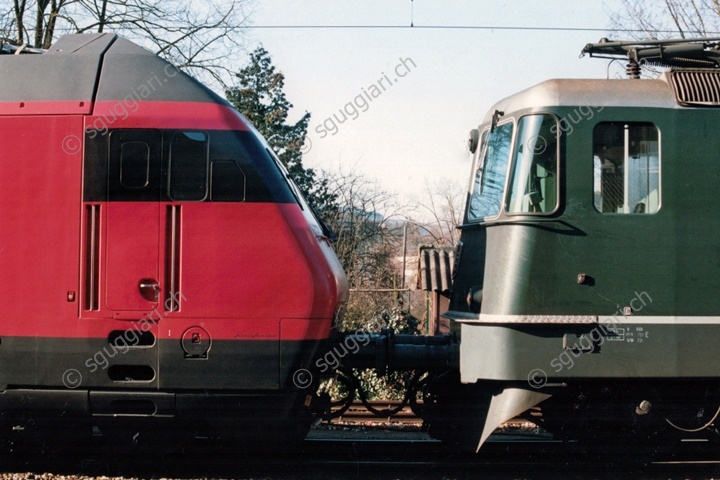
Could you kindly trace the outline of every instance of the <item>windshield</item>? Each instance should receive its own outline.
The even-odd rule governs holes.
[[[468,209],[468,221],[478,220],[488,217],[493,217],[498,215],[502,206],[504,187],[505,186],[514,127],[514,122],[508,122],[496,127],[490,134],[487,143],[483,142],[482,149],[478,158],[473,187]]]

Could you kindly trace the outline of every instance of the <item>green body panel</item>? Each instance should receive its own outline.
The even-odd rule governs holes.
[[[632,324],[622,325],[622,335],[614,338],[602,337],[592,352],[564,348],[563,336],[570,331],[590,332],[592,328],[534,326],[514,327],[486,325],[474,326],[462,325],[464,345],[472,345],[472,349],[461,349],[462,377],[464,381],[473,382],[478,379],[521,382],[526,386],[539,386],[568,379],[648,378],[667,379],[720,377],[720,364],[707,359],[717,357],[716,338],[720,337],[720,325],[684,325]],[[582,345],[586,342],[576,339],[570,345]],[[600,327],[595,325],[596,331],[601,332]]]

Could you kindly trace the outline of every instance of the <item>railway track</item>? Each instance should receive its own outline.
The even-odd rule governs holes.
[[[110,451],[99,444],[73,456],[32,453],[7,457],[0,462],[0,473],[19,472],[18,478],[54,478],[46,472],[72,480],[74,476],[91,477],[185,478],[266,478],[274,480],[291,480],[328,478],[416,479],[469,478],[498,479],[517,478],[541,480],[572,479],[620,480],[665,479],[707,479],[720,477],[720,449],[714,453],[699,445],[684,445],[675,452],[650,459],[646,451],[641,452],[637,445],[604,445],[591,454],[574,442],[563,442],[542,431],[527,429],[504,429],[493,434],[478,454],[459,452],[457,448],[431,438],[419,428],[387,429],[387,425],[419,426],[421,422],[407,407],[389,418],[374,416],[358,403],[334,421],[342,428],[336,429],[321,428],[312,430],[304,442],[293,449],[271,451],[239,449],[202,441],[182,451],[162,454],[143,448]],[[398,408],[399,402],[378,401],[371,404],[376,409]]]
[[[186,478],[266,478],[274,480],[291,480],[325,478],[418,479],[465,478],[503,479],[518,478],[541,480],[572,479],[622,480],[662,479],[716,479],[720,473],[720,455],[689,451],[679,452],[651,461],[645,461],[634,453],[630,445],[612,445],[601,455],[590,454],[578,448],[577,444],[554,440],[550,437],[527,434],[494,434],[479,454],[461,453],[451,446],[425,437],[421,432],[395,432],[393,437],[382,439],[368,439],[362,431],[354,430],[354,434],[335,439],[327,431],[325,436],[312,435],[295,450],[267,452],[252,452],[200,444],[193,449],[163,455],[142,449],[88,452],[75,458],[48,455],[4,458],[0,466],[0,473],[21,472],[19,478],[51,478],[55,475],[62,475],[68,480],[74,476],[93,477]]]
[[[404,406],[399,412],[391,415],[377,415],[367,409],[361,401],[354,401],[347,411],[332,420],[331,424],[352,425],[371,425],[379,423],[385,424],[391,426],[408,426],[421,427],[423,423],[422,419],[416,416],[409,405]],[[505,423],[501,428],[504,429],[524,429],[533,430],[537,428],[535,425],[528,421],[520,418],[514,418]],[[377,410],[396,410],[402,402],[394,400],[375,400],[367,402]],[[339,410],[339,407],[333,410]]]
[[[421,426],[423,421],[414,414],[410,406],[406,405],[397,413],[392,415],[380,416],[375,414],[367,409],[361,401],[356,401],[341,415],[333,419],[333,423],[350,424],[363,424],[375,422],[383,422],[393,424]],[[400,406],[401,402],[392,400],[374,400],[368,402],[372,407],[378,410],[395,410]]]

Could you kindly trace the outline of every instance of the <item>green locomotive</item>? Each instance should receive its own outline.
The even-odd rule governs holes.
[[[534,421],[557,435],[598,439],[605,435],[633,439],[677,438],[673,434],[718,437],[711,427],[720,412],[720,364],[716,341],[720,336],[720,296],[713,280],[720,271],[720,195],[714,193],[720,179],[720,39],[674,41],[602,42],[586,46],[583,52],[592,56],[627,59],[629,79],[583,80],[549,80],[494,104],[469,141],[474,161],[448,317],[460,336],[460,388],[449,388],[453,381],[435,383],[436,407],[430,433],[478,449],[499,424],[536,406]],[[639,79],[642,65],[671,67],[656,78]]]

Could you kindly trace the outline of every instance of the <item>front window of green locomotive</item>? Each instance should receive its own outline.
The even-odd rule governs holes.
[[[660,146],[659,131],[653,124],[644,122],[603,122],[596,126],[593,133],[594,195],[594,205],[597,211],[604,213],[635,214],[652,214],[660,209]]]
[[[536,214],[551,213],[557,209],[559,196],[558,192],[559,184],[557,173],[558,169],[558,134],[557,121],[554,116],[545,114],[523,116],[518,123],[518,133],[517,133],[506,202],[506,212],[511,213]]]
[[[503,193],[505,186],[514,127],[514,123],[510,121],[496,127],[487,137],[483,134],[480,153],[478,158],[472,193],[468,206],[468,221],[481,220],[488,217],[494,217],[498,215],[502,206]]]

